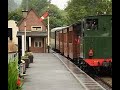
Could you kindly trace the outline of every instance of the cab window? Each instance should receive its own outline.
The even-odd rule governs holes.
[[[86,29],[89,30],[98,30],[98,19],[87,19],[86,22]]]

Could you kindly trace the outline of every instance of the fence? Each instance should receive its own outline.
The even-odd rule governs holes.
[[[8,63],[14,61],[16,61],[14,60],[18,57],[18,53],[8,53]]]

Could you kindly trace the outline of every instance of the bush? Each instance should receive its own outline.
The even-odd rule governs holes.
[[[32,52],[27,52],[26,51],[25,56],[32,56],[33,55]]]

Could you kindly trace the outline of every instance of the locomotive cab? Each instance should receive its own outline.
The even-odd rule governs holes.
[[[111,19],[112,21],[112,16],[110,15],[100,15],[96,16],[89,16],[84,18],[84,21],[82,26],[82,30],[84,33],[83,37],[82,35],[83,41],[83,58],[85,62],[88,66],[93,67],[96,69],[101,68],[101,69],[104,68],[103,71],[107,71],[109,69],[113,67],[111,67],[112,57],[112,28],[112,24]]]

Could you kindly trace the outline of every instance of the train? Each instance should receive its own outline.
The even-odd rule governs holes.
[[[51,30],[52,37],[51,38],[51,45],[53,50],[68,58],[79,67],[87,72],[87,71],[94,70],[94,73],[98,74],[101,73],[106,73],[106,72],[112,75],[112,15],[97,15],[95,16],[87,16],[77,22],[73,24],[68,26],[55,28]]]

